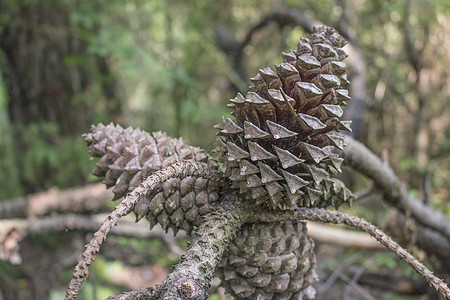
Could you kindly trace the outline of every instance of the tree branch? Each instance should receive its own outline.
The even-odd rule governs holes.
[[[362,218],[353,216],[339,212],[316,208],[300,208],[296,211],[270,212],[262,212],[256,215],[255,214],[256,220],[251,221],[262,221],[267,222],[292,220],[294,218],[298,220],[307,220],[337,224],[343,224],[357,228],[370,234],[389,250],[396,254],[400,259],[404,261],[414,269],[418,273],[435,289],[448,299],[450,299],[450,290],[445,282],[437,277],[413,256],[401,247],[382,231]]]
[[[73,188],[65,190],[60,190],[53,188],[47,191],[37,193],[18,198],[0,202],[0,219],[19,218],[42,216],[55,212],[72,213],[92,213],[109,210],[107,204],[106,200],[114,198],[111,190],[106,190],[104,184],[97,183],[81,187]]]
[[[202,164],[195,162],[185,161],[176,163],[164,169],[157,171],[126,196],[115,208],[113,212],[107,217],[86,247],[86,249],[75,268],[73,275],[66,292],[65,300],[76,299],[82,283],[89,273],[89,266],[95,258],[96,253],[98,253],[101,245],[110,231],[117,223],[120,218],[127,215],[131,212],[138,201],[147,195],[160,184],[171,178],[177,177],[198,176],[218,180],[218,174],[213,170]]]
[[[88,215],[64,214],[61,215],[45,217],[38,219],[16,219],[0,220],[0,260],[10,261],[13,265],[21,262],[20,253],[20,242],[28,236],[54,232],[74,231],[83,232],[92,232],[98,229],[102,222],[105,218],[107,214]],[[119,222],[119,226],[113,229],[111,233],[116,235],[141,239],[156,238],[162,239],[168,246],[171,252],[179,256],[184,252],[165,232],[161,227],[156,227],[150,231],[146,222],[135,223],[134,218],[130,216],[129,218],[124,218]],[[183,233],[179,233],[176,238],[183,237]]]
[[[407,191],[390,167],[384,164],[377,156],[361,143],[348,136],[346,142],[347,145],[344,150],[344,163],[367,176],[373,180],[378,188],[382,190],[384,194],[384,199],[390,204],[398,208],[404,212],[410,211],[413,217],[420,223],[441,233],[448,239],[450,239],[450,220],[442,213],[430,207],[425,205],[417,199],[409,196]]]
[[[382,245],[381,245],[366,233],[359,232],[342,229],[330,226],[322,225],[315,222],[308,221],[307,224],[308,231],[308,235],[316,241],[341,246],[359,249],[384,249]]]
[[[207,298],[206,292],[210,284],[210,280],[218,261],[235,233],[244,222],[275,222],[291,220],[307,220],[327,223],[342,224],[355,227],[368,233],[376,239],[385,247],[411,266],[417,272],[434,288],[448,299],[450,299],[450,290],[444,281],[437,277],[413,256],[401,247],[379,229],[363,219],[335,211],[315,208],[300,208],[296,211],[269,211],[260,209],[250,215],[249,210],[242,206],[238,207],[228,201],[217,205],[216,217],[210,215],[200,227],[198,235],[190,245],[186,256],[182,257],[182,261],[177,265],[173,273],[160,285],[149,288],[136,290],[108,298],[108,300],[120,300],[143,299],[157,300],[164,299],[175,299],[184,300],[189,299],[202,300]],[[220,223],[212,228],[210,224],[215,224],[216,222]]]
[[[213,207],[211,213],[205,215],[203,221],[189,245],[188,250],[174,270],[162,284],[154,287],[127,292],[117,296],[109,297],[108,300],[154,299],[163,300],[184,300],[191,299],[200,300],[207,299],[208,295],[207,292],[210,286],[210,281],[214,274],[217,265],[222,258],[224,252],[227,248],[230,241],[234,238],[236,233],[243,224],[249,220],[250,216],[250,211],[242,201],[233,201],[237,196],[227,194],[221,202]]]

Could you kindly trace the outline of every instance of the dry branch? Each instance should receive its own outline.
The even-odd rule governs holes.
[[[68,213],[90,213],[103,212],[108,210],[107,204],[107,200],[112,199],[113,194],[110,190],[106,190],[103,184],[98,183],[59,191],[56,187],[46,191],[17,198],[6,201],[0,202],[0,219],[35,217],[57,212]]]
[[[307,224],[308,231],[308,235],[317,241],[325,243],[354,248],[363,249],[384,249],[384,247],[369,235],[370,234],[353,231],[338,228],[319,224],[315,222],[308,221]]]
[[[383,191],[385,200],[390,204],[398,208],[404,212],[411,212],[411,215],[420,223],[443,234],[448,239],[450,239],[450,220],[442,213],[424,204],[415,198],[411,197],[392,169],[388,166],[364,145],[349,136],[346,140],[347,145],[344,150],[344,163],[367,176],[373,180],[377,187]]]
[[[223,200],[213,208],[210,214],[204,216],[204,220],[191,241],[188,246],[188,250],[174,270],[162,284],[154,287],[132,291],[108,298],[109,300],[154,299],[174,300],[193,299],[199,300],[208,298],[207,292],[217,265],[220,261],[224,252],[228,246],[229,242],[234,238],[236,231],[250,218],[250,211],[246,209],[241,201],[234,201],[234,195],[227,194]]]
[[[85,232],[93,232],[97,230],[107,215],[106,214],[90,215],[63,214],[61,215],[44,217],[39,219],[16,219],[0,220],[0,260],[10,261],[12,263],[20,263],[20,242],[28,236],[37,235],[46,233],[72,231]],[[181,249],[163,229],[159,226],[150,231],[146,222],[135,223],[134,217],[129,216],[119,221],[118,226],[111,231],[112,234],[120,236],[137,238],[141,239],[156,238],[162,239],[168,246],[171,252],[179,256],[184,252]],[[181,238],[184,236],[181,232],[176,238]]]
[[[195,176],[199,176],[207,178],[214,178],[217,176],[215,171],[198,163],[185,161],[187,162],[182,162],[176,163],[164,169],[157,171],[131,192],[122,200],[120,204],[116,206],[113,212],[107,217],[86,247],[86,249],[83,253],[81,258],[75,268],[72,279],[69,284],[66,294],[65,300],[76,299],[82,283],[89,273],[89,266],[95,258],[96,253],[98,253],[101,245],[110,231],[117,223],[120,218],[131,213],[138,200],[146,196],[160,184],[171,178],[178,177]]]

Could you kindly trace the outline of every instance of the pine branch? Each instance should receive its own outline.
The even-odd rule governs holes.
[[[250,217],[250,212],[241,201],[236,200],[235,195],[227,194],[221,202],[213,207],[211,212],[205,216],[203,221],[189,245],[188,250],[174,270],[162,284],[149,288],[141,289],[106,298],[110,300],[152,299],[165,300],[176,300],[193,299],[198,300],[207,299],[208,295],[207,292],[210,286],[210,281],[214,274],[217,265],[221,260],[224,252],[227,248],[230,241],[234,238],[237,231]]]
[[[316,208],[300,208],[297,210],[292,212],[288,211],[284,212],[263,212],[260,214],[255,215],[257,220],[266,222],[291,220],[294,218],[298,220],[308,220],[326,223],[343,224],[357,228],[368,233],[380,242],[385,247],[397,255],[400,259],[404,261],[414,269],[418,273],[435,289],[448,299],[450,299],[450,290],[446,283],[437,277],[413,256],[395,242],[381,230],[364,219],[339,212]]]
[[[301,208],[296,211],[263,211],[253,212],[253,217],[249,220],[248,209],[236,207],[234,203],[230,208],[220,211],[216,211],[218,220],[225,220],[226,226],[221,225],[212,229],[209,224],[216,224],[217,221],[206,221],[199,229],[199,234],[190,246],[187,254],[177,266],[174,271],[161,285],[132,291],[108,298],[108,300],[117,300],[146,299],[156,300],[167,299],[206,299],[206,293],[213,271],[216,266],[217,259],[221,256],[229,240],[224,240],[224,243],[217,244],[221,239],[222,233],[226,230],[233,235],[238,225],[244,222],[266,222],[296,220],[308,220],[326,223],[343,224],[357,228],[368,233],[378,240],[381,244],[411,266],[417,272],[434,288],[446,298],[450,300],[450,290],[446,284],[438,278],[412,255],[402,248],[382,231],[363,219],[338,212],[315,208]],[[187,287],[192,293],[192,297],[183,298],[183,290]],[[205,269],[204,262],[208,262]],[[235,220],[230,223],[230,219]]]
[[[162,170],[156,172],[145,180],[142,184],[127,195],[108,217],[107,217],[86,247],[74,271],[72,278],[67,289],[65,299],[76,299],[80,288],[83,282],[89,273],[88,269],[91,263],[95,260],[95,256],[99,251],[101,245],[110,231],[117,223],[120,218],[127,215],[132,211],[138,200],[147,195],[152,191],[160,184],[171,178],[178,177],[195,176],[199,176],[212,179],[218,178],[217,174],[212,170],[197,162],[178,162]]]

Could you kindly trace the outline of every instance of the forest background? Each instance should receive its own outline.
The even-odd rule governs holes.
[[[188,143],[210,151],[214,148],[215,132],[214,125],[222,115],[230,115],[226,104],[238,91],[246,93],[250,78],[260,69],[281,62],[280,52],[295,48],[299,37],[306,34],[301,22],[320,22],[336,28],[351,44],[349,60],[352,101],[346,111],[346,117],[353,120],[353,135],[389,164],[407,187],[410,194],[450,216],[450,33],[450,5],[445,0],[351,1],[347,0],[281,1],[252,0],[204,1],[136,1],[0,0],[0,202],[56,188],[61,189],[84,186],[97,180],[91,174],[96,162],[90,158],[81,136],[92,124],[116,122],[124,126],[138,127],[149,132],[161,130],[174,137],[182,136]],[[111,280],[114,267],[125,271],[127,266],[140,267],[151,264],[165,267],[151,272],[163,274],[178,257],[173,253],[161,258],[157,253],[166,246],[159,238],[143,242],[132,238],[114,237],[110,245],[133,252],[134,262],[113,251],[99,259],[81,298],[99,299],[130,286],[125,282]],[[347,265],[339,272],[351,278],[356,272],[350,268],[356,265],[377,273],[397,271],[401,276],[414,280],[414,276],[392,256],[383,252],[341,248],[336,253],[318,242],[324,282],[344,260]],[[29,269],[0,261],[0,287],[22,299],[34,294],[59,299],[71,272],[70,264],[58,272],[41,266],[45,272],[54,272],[55,280],[39,288]],[[348,171],[343,173],[346,184],[362,198],[348,211],[378,224],[386,224],[389,207],[385,206],[369,181]],[[88,235],[77,232],[71,234],[53,233],[28,237],[32,256],[23,255],[22,260],[41,261],[48,250],[60,247],[61,238],[74,244],[52,258],[53,262],[62,257],[75,256]],[[389,292],[381,294],[387,299],[404,299],[398,293]],[[341,277],[330,284],[351,285]],[[325,290],[319,299],[328,299]]]

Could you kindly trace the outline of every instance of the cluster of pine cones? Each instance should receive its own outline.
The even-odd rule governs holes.
[[[318,27],[306,38],[301,38],[296,50],[282,54],[284,62],[275,66],[276,72],[269,68],[263,69],[251,80],[253,84],[245,97],[240,94],[229,103],[235,119],[225,118],[217,125],[218,135],[216,152],[220,153],[220,160],[214,160],[202,150],[188,145],[180,139],[171,138],[160,132],[150,134],[140,130],[100,124],[92,128],[91,133],[83,135],[92,155],[100,159],[93,174],[103,178],[107,187],[114,187],[115,200],[122,197],[131,189],[138,186],[147,176],[178,161],[189,160],[205,164],[223,173],[225,187],[209,179],[191,177],[170,179],[136,205],[134,211],[138,220],[146,216],[152,227],[158,223],[165,229],[171,228],[175,234],[181,229],[189,234],[200,224],[202,216],[208,213],[210,204],[220,200],[222,190],[238,190],[243,200],[271,209],[293,210],[299,207],[337,207],[343,203],[350,203],[354,197],[342,182],[332,177],[341,170],[342,159],[332,150],[344,147],[344,137],[337,130],[350,131],[350,121],[340,121],[343,111],[341,107],[350,100],[347,89],[346,66],[342,61],[346,56],[342,48],[346,42],[329,27]],[[217,272],[227,292],[237,299],[313,299],[315,293],[310,284],[315,280],[313,242],[307,235],[305,222],[284,222],[277,223],[245,224],[229,247]]]

